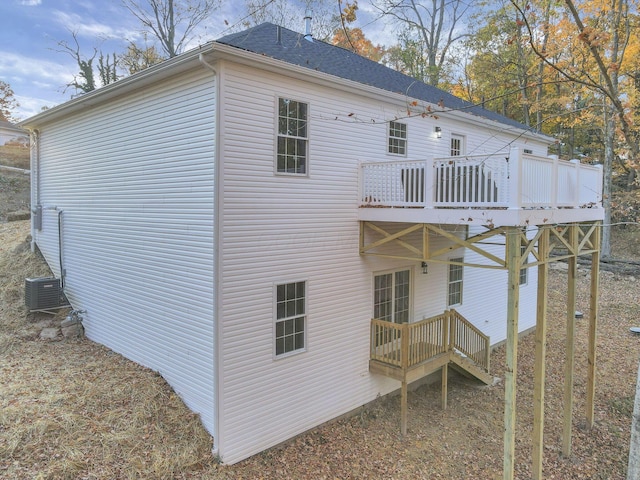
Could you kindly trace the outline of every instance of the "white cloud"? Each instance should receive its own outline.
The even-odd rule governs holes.
[[[33,82],[38,81],[48,83],[64,84],[68,82],[73,78],[74,70],[72,67],[55,62],[19,55],[6,51],[0,51],[0,77],[5,78],[11,83],[11,78],[24,82],[28,80]]]
[[[37,6],[41,4],[42,2],[42,0],[21,0],[20,4],[27,6]]]
[[[121,23],[115,26],[95,21],[77,14],[71,14],[60,11],[53,11],[53,17],[56,22],[69,32],[75,33],[80,37],[84,37],[92,39],[113,40],[134,40],[140,37],[140,33],[139,29],[129,28]]]
[[[20,96],[14,96],[20,105],[13,113],[16,118],[20,120],[24,120],[41,112],[44,107],[51,108],[58,104],[49,100],[34,97]]]
[[[69,31],[77,33],[80,36],[95,38],[97,37],[106,39],[118,37],[118,31],[111,26],[84,18],[76,14],[70,14],[60,11],[55,11],[53,14],[54,20],[60,24]]]

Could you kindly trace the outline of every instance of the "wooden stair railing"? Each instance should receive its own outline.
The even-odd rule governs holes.
[[[401,324],[375,319],[371,320],[371,360],[382,362],[406,370],[423,363],[443,353],[450,352],[467,357],[478,367],[488,373],[490,368],[490,344],[489,337],[484,334],[459,313],[454,310],[447,310],[442,314],[418,322]]]

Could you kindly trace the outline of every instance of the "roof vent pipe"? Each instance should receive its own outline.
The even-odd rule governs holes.
[[[281,26],[279,25],[277,25],[276,30],[276,43],[277,45],[281,45],[282,31]]]
[[[311,11],[307,8],[306,13],[304,18],[305,22],[305,33],[304,38],[309,41],[313,41],[313,38],[311,30],[311,19],[312,21]]]

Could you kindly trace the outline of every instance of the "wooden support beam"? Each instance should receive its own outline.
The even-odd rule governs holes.
[[[577,255],[576,255],[578,243],[578,225],[574,224],[570,228],[569,234],[571,247],[575,254],[568,259],[568,269],[566,327],[566,350],[564,396],[563,435],[563,441],[562,452],[565,457],[570,457],[572,448],[572,425],[574,381],[575,345],[575,319],[577,276]]]
[[[393,234],[386,231],[377,225],[370,222],[364,222],[363,227],[366,226],[383,236],[383,238],[377,241],[361,247],[361,253],[365,253],[369,250],[394,241],[403,247],[411,251],[419,258],[424,258],[424,252],[410,244],[402,240],[400,238],[422,228],[421,224],[414,224],[407,228]]]
[[[601,232],[599,224],[592,232],[592,245],[596,251],[592,253],[591,264],[590,293],[589,325],[588,340],[588,370],[587,387],[586,410],[586,421],[589,429],[593,428],[594,424],[594,415],[596,372],[596,350],[599,297],[599,271],[600,249],[600,236]]]
[[[446,364],[442,367],[441,392],[441,399],[442,409],[446,411],[448,404],[448,364]]]
[[[538,236],[538,251],[541,262],[538,268],[537,307],[537,315],[535,337],[534,393],[533,456],[532,460],[533,466],[532,471],[534,480],[540,480],[544,477],[542,468],[544,449],[544,417],[545,413],[546,349],[548,276],[548,264],[545,260],[549,254],[549,227],[542,227],[538,230],[544,233]]]
[[[407,382],[405,378],[401,385],[401,433],[404,437],[407,433],[407,426],[408,404],[407,406],[408,400]]]
[[[436,257],[456,248],[465,247],[483,256],[501,267],[505,268],[505,261],[504,261],[491,253],[484,250],[468,240],[462,239],[447,231],[429,223],[428,228],[439,235],[450,240],[455,246],[444,248],[432,253],[432,256]]]
[[[516,390],[517,368],[518,336],[520,262],[521,253],[520,244],[520,230],[516,227],[506,227],[506,256],[508,271],[508,294],[507,317],[506,359],[505,380],[504,438],[504,455],[503,472],[504,480],[514,480],[515,453],[516,409]]]

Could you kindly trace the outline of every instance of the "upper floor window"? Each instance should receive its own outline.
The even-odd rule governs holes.
[[[460,156],[464,154],[465,147],[464,142],[465,138],[463,136],[455,134],[451,134],[451,143],[450,156]]]
[[[276,312],[275,335],[275,352],[277,356],[305,349],[306,313],[306,282],[303,281],[277,285],[276,290]]]
[[[284,98],[279,98],[278,107],[278,128],[277,151],[277,173],[299,174],[304,175],[307,173],[307,165],[308,133],[307,129],[308,115],[308,104]]]
[[[463,280],[463,266],[460,264],[465,260],[462,257],[458,258],[451,258],[449,262],[456,262],[449,264],[448,281],[448,298],[447,303],[448,307],[462,304]]]
[[[391,121],[389,125],[388,148],[388,152],[392,154],[402,155],[406,155],[407,141],[407,125],[401,122]]]

